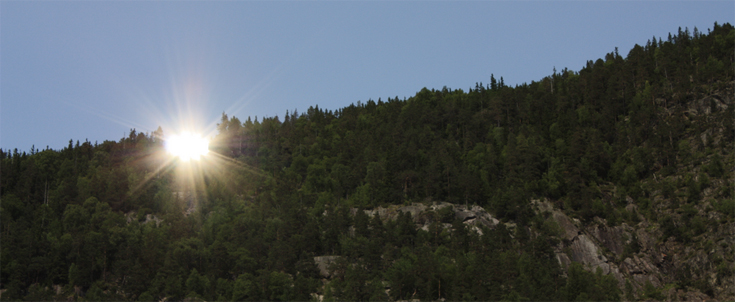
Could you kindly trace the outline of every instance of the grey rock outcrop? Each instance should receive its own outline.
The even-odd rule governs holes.
[[[409,205],[398,206],[380,207],[364,211],[368,216],[373,217],[378,214],[384,220],[395,220],[398,216],[400,212],[406,213],[410,213],[418,229],[427,229],[433,218],[427,217],[426,212],[435,212],[448,207],[454,212],[454,218],[460,220],[465,224],[472,227],[471,229],[481,233],[480,225],[491,229],[501,222],[495,218],[482,207],[475,205],[459,205],[443,202],[436,202],[429,205],[421,203],[413,203]],[[353,215],[357,209],[352,209]],[[452,224],[448,224],[450,228]]]
[[[705,248],[684,244],[670,238],[662,238],[660,227],[639,214],[635,204],[629,204],[625,210],[638,216],[640,221],[633,225],[622,223],[613,225],[598,217],[585,223],[569,216],[546,200],[537,200],[532,202],[536,211],[545,217],[544,227],[554,228],[549,232],[560,239],[554,249],[556,257],[564,273],[573,262],[580,263],[587,270],[613,276],[618,282],[619,289],[624,292],[629,283],[635,297],[640,297],[649,283],[660,290],[663,297],[671,301],[681,300],[694,301],[735,297],[735,287],[728,284],[735,284],[735,274],[723,275],[717,273],[712,259],[731,259],[735,248],[735,237],[723,234],[735,234],[735,223],[729,223],[718,226],[712,234],[702,234],[699,242],[714,241]],[[435,202],[381,207],[363,211],[370,217],[377,215],[384,221],[397,219],[400,213],[410,213],[416,228],[428,231],[435,226],[451,231],[453,224],[447,222],[459,220],[479,235],[483,235],[483,227],[493,229],[501,222],[483,208],[475,205],[460,205],[443,202]],[[703,280],[713,289],[706,294],[690,285],[685,289],[671,287],[681,281],[676,277],[686,268],[691,268],[691,280]],[[339,256],[320,256],[313,258],[321,275],[331,279],[329,267],[339,260]],[[517,227],[513,222],[504,222],[505,226],[512,230]],[[357,213],[358,209],[352,209],[351,214]]]
[[[723,259],[732,258],[735,237],[724,234],[735,234],[735,224],[731,223],[720,225],[713,232],[700,235],[699,242],[706,242],[711,238],[727,238],[711,244],[703,249],[668,238],[662,238],[662,232],[659,227],[643,218],[641,222],[634,226],[623,223],[611,227],[604,219],[596,218],[591,222],[583,224],[578,220],[569,217],[547,201],[534,201],[535,208],[540,213],[548,212],[547,219],[552,219],[559,228],[560,243],[555,247],[557,261],[564,270],[573,262],[581,263],[585,269],[593,272],[600,268],[603,274],[611,274],[618,282],[621,290],[625,290],[625,284],[629,282],[636,296],[640,296],[648,283],[659,289],[666,289],[661,293],[670,301],[684,300],[691,301],[703,301],[715,298],[731,299],[735,294],[735,275],[717,273],[713,266],[713,259]],[[674,288],[670,286],[682,282],[680,275],[682,271],[690,271],[691,280],[699,280],[700,287],[696,288],[689,286],[684,290]],[[702,284],[707,284],[711,289],[707,295],[699,290]]]
[[[327,278],[331,277],[329,269],[329,266],[336,262],[340,257],[341,256],[318,256],[313,258],[319,272],[321,276]]]

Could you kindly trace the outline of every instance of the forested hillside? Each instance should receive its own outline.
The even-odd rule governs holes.
[[[207,158],[189,163],[172,160],[163,147],[168,128],[148,134],[135,132],[120,140],[97,143],[71,141],[64,150],[0,150],[0,231],[2,243],[0,282],[1,300],[191,300],[439,300],[508,300],[735,299],[735,177],[735,80],[735,27],[715,24],[707,33],[685,29],[634,47],[625,55],[614,51],[576,71],[561,69],[538,81],[512,87],[491,75],[489,84],[477,83],[468,89],[423,89],[408,99],[369,100],[332,111],[314,106],[303,112],[287,112],[284,117],[239,119],[224,112]],[[459,212],[463,208],[490,215],[499,223],[470,225]],[[574,247],[587,240],[599,249],[594,261],[581,256]],[[326,274],[316,265],[323,256],[334,256]],[[409,206],[423,209],[409,215]]]

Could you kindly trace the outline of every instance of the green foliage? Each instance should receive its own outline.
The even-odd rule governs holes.
[[[634,299],[634,295],[633,288],[630,282],[630,280],[626,279],[625,281],[625,285],[624,289],[625,289],[624,299],[627,301],[633,301]]]
[[[661,183],[661,194],[662,194],[664,198],[669,199],[675,198],[676,186],[673,182],[667,179],[664,179]]]
[[[730,219],[735,218],[735,199],[729,198],[731,199],[725,199],[718,201],[714,201],[714,205],[716,210],[730,218]]]
[[[566,300],[571,301],[613,301],[620,300],[621,291],[617,286],[617,280],[611,275],[604,275],[599,267],[594,274],[583,269],[580,263],[573,262],[568,269],[568,277],[565,289]]]
[[[648,299],[652,300],[661,301],[665,299],[664,295],[661,293],[661,289],[655,287],[649,282],[651,281],[646,281],[646,282],[643,288],[642,298],[644,299]]]
[[[438,209],[436,213],[439,221],[443,223],[450,223],[454,221],[455,219],[455,214],[453,208],[454,207],[443,207],[439,209]]]
[[[210,288],[210,284],[209,280],[207,276],[201,276],[195,268],[193,268],[189,276],[185,282],[186,289],[190,294],[187,295],[191,297],[195,296],[198,297],[208,296]]]
[[[630,242],[625,245],[623,253],[621,257],[621,260],[631,257],[635,255],[639,252],[640,252],[640,245],[638,240],[637,235],[633,234],[632,239],[631,237]]]
[[[724,172],[724,166],[721,157],[719,153],[715,153],[711,158],[709,164],[708,164],[703,167],[704,169],[709,175],[710,176],[714,178],[720,178],[723,176]]]
[[[701,191],[702,189],[699,181],[698,183],[691,174],[687,174],[685,178],[685,182],[687,189],[687,202],[691,203],[699,201],[701,197]]]
[[[668,238],[672,236],[679,238],[681,237],[681,233],[680,228],[677,227],[674,223],[674,221],[670,215],[665,215],[659,220],[659,224],[661,227],[663,233],[663,237],[664,239]]]
[[[600,216],[613,225],[638,222],[638,214],[622,210],[630,196],[647,218],[657,217],[664,236],[687,242],[714,224],[696,210],[704,196],[730,221],[735,213],[732,185],[719,185],[727,176],[728,156],[733,140],[732,106],[700,117],[688,114],[688,102],[725,85],[734,77],[732,58],[735,30],[729,23],[693,38],[681,32],[669,41],[655,41],[635,46],[624,59],[615,51],[577,71],[563,70],[539,81],[510,87],[492,77],[490,86],[477,85],[469,90],[423,89],[410,98],[360,102],[333,111],[311,106],[306,112],[244,121],[223,114],[210,150],[217,155],[190,166],[192,174],[182,178],[182,167],[169,160],[163,149],[163,129],[150,134],[134,131],[119,141],[76,143],[60,150],[0,151],[0,233],[2,240],[0,283],[4,299],[55,300],[45,286],[57,284],[81,287],[87,300],[298,300],[310,300],[312,293],[324,294],[327,300],[411,300],[620,300],[620,293],[613,278],[572,265],[565,280],[551,246],[562,231],[552,219],[536,216],[529,200],[548,198],[572,216],[589,222]],[[448,207],[418,218],[402,212],[393,219],[371,218],[362,211],[383,205],[408,204],[430,200],[483,207],[505,222],[517,223],[511,231],[502,224],[493,230],[481,228],[482,236],[459,221]],[[323,289],[313,256],[339,255],[329,284]],[[701,141],[704,129],[723,126],[719,146]],[[676,214],[655,216],[659,199],[651,193],[659,190]],[[623,253],[633,255],[640,249],[634,237]],[[417,230],[414,218],[429,221],[427,230]],[[656,288],[648,287],[645,297],[660,298]],[[728,266],[717,267],[718,275],[729,276]],[[709,292],[708,284],[691,282]]]
[[[718,281],[722,282],[723,280],[727,280],[727,278],[733,275],[733,265],[727,261],[723,261],[718,265],[716,269]]]

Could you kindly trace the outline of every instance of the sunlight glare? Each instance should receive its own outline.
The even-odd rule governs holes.
[[[209,143],[207,139],[189,132],[183,132],[183,133],[169,137],[166,141],[166,150],[173,155],[178,157],[184,161],[189,161],[192,159],[199,160],[201,156],[203,156],[207,154],[209,150]]]

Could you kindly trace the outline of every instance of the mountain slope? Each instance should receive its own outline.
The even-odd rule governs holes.
[[[478,83],[468,91],[423,89],[411,98],[361,102],[333,111],[314,107],[279,117],[241,121],[223,114],[209,158],[190,164],[173,160],[162,150],[166,133],[132,133],[119,141],[71,143],[63,150],[0,151],[1,299],[8,300],[158,300],[162,299],[247,300],[309,300],[315,295],[337,300],[503,300],[734,299],[733,274],[735,106],[734,102],[735,27],[717,24],[706,34],[688,30],[635,47],[624,57],[614,51],[577,72],[564,69],[536,82],[510,87],[491,76],[489,85]],[[334,259],[325,281],[318,259]]]

